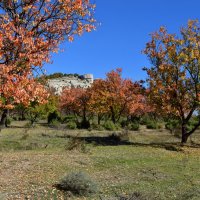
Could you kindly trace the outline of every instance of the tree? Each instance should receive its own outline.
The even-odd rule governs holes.
[[[94,80],[94,81],[91,88],[88,88],[88,93],[90,93],[89,105],[89,109],[92,114],[93,112],[93,115],[97,115],[98,121],[99,126],[101,122],[101,121],[106,114],[108,113],[109,109],[106,101],[106,97],[107,95],[105,94],[106,84],[105,80],[101,79],[96,79],[98,80]]]
[[[26,111],[27,119],[29,119],[31,123],[31,125],[35,125],[34,124],[37,120],[42,118],[45,119],[45,118],[47,119],[49,113],[51,113],[57,110],[58,106],[58,97],[52,94],[50,94],[47,100],[48,102],[42,104],[37,102],[32,102],[28,107],[24,107],[26,108]]]
[[[87,89],[79,88],[70,88],[72,89],[67,88],[63,90],[60,97],[60,101],[59,106],[61,110],[68,114],[72,114],[71,113],[75,115],[77,119],[77,123],[78,121],[78,117],[81,117],[81,123],[83,126],[83,128],[88,128],[89,125],[87,125],[89,121],[88,119],[89,109],[89,103],[90,95],[87,91]]]
[[[122,71],[119,67],[118,69],[112,71],[106,74],[106,78],[107,79],[103,80],[100,79],[94,82],[91,88],[91,93],[90,108],[99,115],[103,115],[107,114],[111,116],[111,121],[112,119],[113,123],[117,123],[120,119],[123,114],[127,115],[131,113],[132,114],[136,112],[139,108],[139,107],[142,102],[140,98],[142,97],[142,89],[141,85],[137,82],[132,82],[131,80],[127,79],[123,79],[121,75]]]
[[[182,138],[181,142],[186,144],[188,137],[200,126],[200,116],[198,117],[198,121],[191,130],[187,129],[192,116],[198,114],[199,108],[200,98],[200,29],[199,22],[190,20],[188,23],[187,27],[181,29],[179,35],[172,34],[168,34],[167,30],[162,26],[159,31],[152,34],[152,38],[150,42],[146,44],[144,52],[150,60],[152,67],[143,69],[148,72],[149,96],[151,101],[151,105],[155,107],[157,112],[163,115],[173,114],[177,116],[181,124]]]
[[[33,70],[38,73],[38,69],[42,69],[43,64],[46,62],[50,62],[50,53],[58,51],[59,45],[62,42],[66,39],[72,42],[74,35],[80,35],[85,31],[90,32],[94,27],[93,11],[94,5],[90,4],[88,0],[19,0],[0,0],[0,77],[1,88],[0,93],[1,99],[0,106],[4,111],[1,120],[1,122],[5,121],[7,110],[13,108],[16,102],[11,100],[15,94],[7,92],[8,88],[12,90],[11,86],[8,85],[16,86],[16,94],[22,89],[23,83],[22,85],[23,80],[32,82],[33,78]],[[32,96],[28,98],[31,100]]]
[[[47,100],[49,95],[45,87],[41,84],[35,81],[35,79],[30,77],[29,76],[24,74],[23,76],[19,74],[10,74],[1,84],[0,91],[1,95],[0,102],[0,106],[3,110],[3,112],[2,117],[0,122],[1,126],[4,126],[7,118],[8,110],[12,109],[17,105],[24,105],[22,106],[27,107],[31,104],[43,104],[47,103]],[[7,74],[3,74],[2,76],[7,76]]]

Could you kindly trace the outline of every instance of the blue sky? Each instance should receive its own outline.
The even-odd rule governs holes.
[[[188,19],[200,19],[200,0],[129,0],[96,0],[96,8],[95,17],[101,25],[97,27],[97,30],[90,33],[86,33],[82,36],[78,38],[72,43],[67,42],[61,46],[65,52],[52,55],[53,64],[46,64],[45,68],[48,74],[56,72],[85,74],[88,73],[92,73],[95,78],[104,78],[106,72],[119,67],[123,69],[123,77],[135,80],[145,79],[146,75],[142,70],[142,67],[150,65],[145,55],[141,54],[141,52],[144,48],[146,43],[150,40],[149,34],[159,29],[160,26],[166,26],[170,33],[178,33],[180,27],[185,26],[187,23]]]

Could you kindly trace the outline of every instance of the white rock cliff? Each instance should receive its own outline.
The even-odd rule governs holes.
[[[55,94],[56,94],[60,95],[64,87],[65,88],[86,88],[91,87],[92,84],[94,80],[92,74],[84,74],[86,75],[78,76],[65,76],[60,78],[50,79],[48,81],[48,87],[53,88],[51,89],[55,90]]]

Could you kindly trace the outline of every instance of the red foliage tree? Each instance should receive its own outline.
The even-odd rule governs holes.
[[[81,123],[83,124],[83,128],[87,128],[89,127],[84,127],[85,124],[88,123],[87,114],[88,116],[89,107],[89,103],[90,95],[87,91],[87,89],[77,88],[70,88],[72,89],[67,88],[62,91],[59,101],[59,108],[66,113],[70,114],[71,113],[75,115],[77,119],[77,123],[78,121],[78,117],[80,117],[82,118]]]
[[[107,114],[111,116],[111,120],[115,123],[119,121],[122,115],[132,115],[137,113],[140,109],[140,113],[144,108],[144,97],[142,94],[142,89],[141,85],[137,82],[133,83],[131,80],[127,79],[123,79],[121,75],[122,70],[118,68],[118,69],[112,71],[106,74],[106,78],[105,80],[101,80],[101,79],[94,82],[91,89],[91,95],[90,106],[93,111],[100,115]]]
[[[72,42],[74,35],[80,35],[85,31],[90,32],[94,27],[93,11],[94,5],[90,4],[88,0],[33,0],[29,1],[25,0],[8,0],[10,1],[0,0],[0,65],[1,101],[0,105],[4,110],[1,122],[5,121],[7,109],[13,107],[17,101],[15,100],[11,101],[10,99],[18,99],[19,102],[20,91],[30,89],[30,87],[24,88],[25,84],[32,85],[33,83],[33,71],[42,68],[43,64],[50,61],[50,52],[54,52],[58,51],[59,44],[66,39]],[[24,102],[25,97],[21,94],[22,102]],[[31,100],[32,96],[31,94],[28,99]],[[41,89],[41,85],[36,86]],[[10,90],[15,90],[15,94]],[[25,95],[27,100],[29,97]],[[39,100],[40,96],[37,97]]]

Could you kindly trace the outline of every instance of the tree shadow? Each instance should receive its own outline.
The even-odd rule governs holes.
[[[113,134],[109,136],[102,136],[104,137],[98,136],[88,136],[82,137],[78,137],[76,138],[84,141],[84,142],[88,144],[92,144],[98,146],[111,146],[128,145],[132,145],[133,143],[127,140],[124,140],[119,137],[119,136]]]
[[[74,138],[83,141],[87,144],[92,144],[96,146],[111,146],[130,145],[136,147],[150,147],[154,148],[165,149],[171,151],[182,151],[182,149],[183,145],[179,142],[156,142],[146,143],[140,142],[142,143],[126,140],[125,140],[119,136],[114,134],[113,134],[109,136],[86,136],[78,137],[66,135],[65,137],[68,138]],[[200,148],[200,144],[198,143],[189,143],[184,145],[184,146],[194,148]]]

